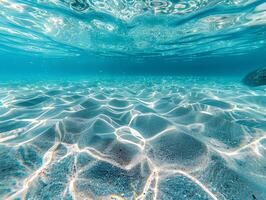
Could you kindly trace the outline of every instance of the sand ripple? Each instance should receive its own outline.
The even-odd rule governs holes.
[[[114,199],[161,200],[192,199],[196,200],[211,199],[228,199],[237,200],[266,199],[266,150],[266,93],[263,87],[252,90],[232,80],[204,79],[185,77],[149,78],[135,77],[115,80],[91,80],[56,82],[52,81],[0,84],[0,199],[31,199],[35,200],[46,199]]]

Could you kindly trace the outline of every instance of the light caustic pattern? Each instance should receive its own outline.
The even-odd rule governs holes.
[[[252,90],[233,81],[190,78],[145,78],[138,77],[118,80],[61,82],[1,84],[0,97],[0,199],[29,199],[34,200],[49,199],[53,200],[88,199],[174,200],[179,199],[186,200],[235,200],[266,199],[266,98],[265,87]]]
[[[235,55],[244,54],[256,49],[265,47],[266,4],[264,0],[163,0],[30,0],[0,0],[0,52],[13,52],[43,54],[51,56],[73,56],[85,53],[110,56],[138,56],[142,57],[163,56],[172,56],[176,58],[189,59],[196,57],[216,56],[231,54]]]

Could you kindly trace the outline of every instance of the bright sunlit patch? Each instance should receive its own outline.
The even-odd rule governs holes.
[[[21,13],[23,13],[25,9],[25,4],[14,3],[9,1],[4,0],[0,0],[0,4],[4,4],[5,7],[18,12]]]
[[[44,24],[44,29],[45,33],[49,33],[53,30],[52,29],[48,24]]]
[[[63,25],[64,21],[63,23],[63,18],[59,17],[51,17],[47,20],[50,22],[54,24],[55,25],[59,25],[57,26]]]
[[[56,108],[53,106],[45,106],[47,107],[42,107],[42,110],[50,110]]]
[[[19,4],[11,4],[10,8],[11,8],[21,13],[25,12],[24,11],[24,6]]]

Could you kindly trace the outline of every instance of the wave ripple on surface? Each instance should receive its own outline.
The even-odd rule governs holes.
[[[165,79],[130,78],[121,80],[61,82],[1,84],[0,101],[0,199],[7,199],[68,199],[158,199],[162,200],[177,199],[193,199],[197,200],[210,199],[246,200],[266,198],[265,178],[266,148],[266,114],[265,87],[252,90],[233,81],[203,80],[196,78],[171,78]]]
[[[0,50],[4,52],[13,52],[43,54],[50,56],[60,56],[79,55],[85,53],[110,56],[116,55],[149,57],[158,56],[172,56],[185,59],[196,57],[245,54],[251,51],[265,46],[266,3],[261,0],[257,1],[251,0],[192,0],[186,1],[162,0],[58,0],[0,0]]]

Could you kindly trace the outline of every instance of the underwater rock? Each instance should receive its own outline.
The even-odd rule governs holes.
[[[256,87],[254,86],[259,86],[266,85],[266,68],[261,68],[259,69],[258,69],[246,75],[243,80],[243,83],[246,85]]]

